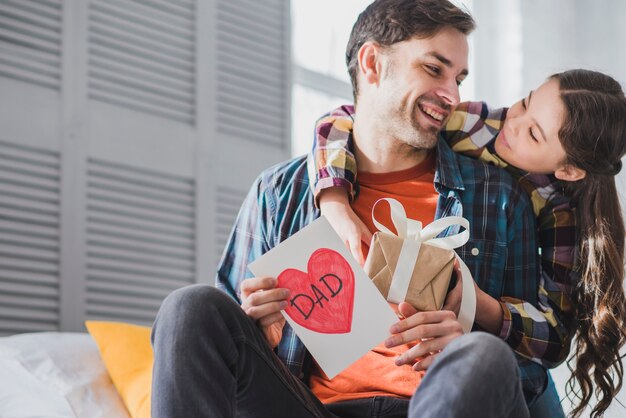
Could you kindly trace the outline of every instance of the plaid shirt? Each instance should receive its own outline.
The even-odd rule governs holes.
[[[569,201],[563,194],[561,184],[554,176],[530,174],[509,165],[497,156],[494,147],[495,140],[504,123],[507,109],[490,109],[484,102],[466,102],[459,105],[442,132],[443,137],[455,151],[506,169],[511,173],[530,196],[536,218],[538,243],[541,254],[541,273],[532,300],[515,293],[488,291],[490,285],[477,280],[480,287],[492,296],[500,299],[504,315],[504,320],[500,335],[519,355],[551,368],[565,360],[569,352],[573,323],[572,290],[579,277],[574,269],[576,250],[576,232],[575,215]],[[316,195],[324,188],[335,186],[345,187],[352,198],[358,191],[358,185],[353,187],[357,177],[355,160],[350,148],[353,106],[341,106],[319,120],[316,130],[316,138],[309,166],[309,175],[316,180],[312,186]]]
[[[538,268],[534,232],[534,221],[527,196],[506,172],[453,152],[444,141],[439,141],[437,148],[437,159],[434,186],[439,195],[435,218],[447,216],[464,216],[470,220],[470,241],[458,250],[479,285],[495,298],[510,294],[537,306]],[[309,182],[305,156],[277,165],[263,172],[255,182],[240,211],[219,266],[216,284],[240,302],[240,285],[243,279],[253,276],[246,266],[251,262],[311,222],[319,216]],[[277,354],[295,375],[307,382],[311,357],[287,323],[283,331],[283,337],[277,348]],[[534,361],[519,357],[524,388],[529,398],[542,392],[546,379],[545,369]],[[458,232],[458,225],[443,232],[443,236]]]

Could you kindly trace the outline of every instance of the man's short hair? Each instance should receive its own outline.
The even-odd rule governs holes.
[[[454,28],[466,35],[473,31],[475,27],[475,22],[471,15],[447,0],[376,0],[367,7],[359,16],[353,27],[346,49],[346,61],[352,84],[355,103],[358,92],[357,78],[358,68],[358,51],[363,44],[368,41],[373,41],[384,47],[416,37],[421,38],[426,38],[434,36],[441,30],[449,27]]]

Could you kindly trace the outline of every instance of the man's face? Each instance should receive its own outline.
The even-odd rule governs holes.
[[[420,39],[414,38],[395,44],[383,51],[381,59],[382,68],[380,81],[374,93],[378,96],[375,100],[376,106],[380,106],[379,121],[396,140],[418,149],[429,149],[435,146],[438,134],[459,102],[458,85],[467,76],[468,46],[466,36],[454,28],[445,28],[431,38]]]

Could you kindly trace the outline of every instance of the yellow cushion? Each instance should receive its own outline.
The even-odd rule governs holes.
[[[113,322],[86,321],[86,327],[98,346],[101,356],[112,381],[121,397],[132,418],[150,418],[150,403],[153,357],[152,348],[150,342],[150,328],[142,326]]]

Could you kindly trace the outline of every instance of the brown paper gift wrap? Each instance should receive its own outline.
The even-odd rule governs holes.
[[[446,297],[453,269],[455,254],[454,250],[447,250],[422,243],[406,296],[404,300],[419,310],[438,310],[442,307]],[[393,276],[404,241],[403,239],[389,234],[377,232],[372,239],[369,252],[364,267],[365,271],[385,298],[387,298]]]

